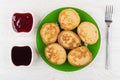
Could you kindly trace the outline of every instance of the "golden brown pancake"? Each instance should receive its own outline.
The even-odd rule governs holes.
[[[48,45],[45,49],[45,55],[48,61],[49,61],[54,64],[59,65],[63,64],[64,62],[65,64],[66,58],[66,52],[64,48],[58,44],[56,43],[55,43]]]
[[[97,27],[93,24],[89,22],[83,22],[78,26],[77,31],[77,32],[80,37],[82,41],[88,44],[95,44],[97,42],[98,38],[99,34],[98,36],[98,31]]]
[[[60,30],[57,24],[53,23],[45,23],[42,27],[40,31],[40,34],[44,43],[47,44],[53,43],[56,42],[58,35],[58,34],[60,31]]]
[[[73,9],[65,9],[60,12],[58,20],[59,20],[60,26],[62,29],[67,30],[73,30],[74,29],[79,25],[80,21],[80,17],[78,13]]]
[[[68,61],[71,65],[76,66],[82,66],[86,65],[91,62],[92,58],[92,54],[88,49],[86,46],[80,46],[82,47],[78,47],[72,50],[68,53]]]
[[[62,31],[58,36],[58,43],[64,47],[64,48],[68,49],[72,49],[77,47],[81,45],[81,41],[78,35],[75,33],[71,31]]]

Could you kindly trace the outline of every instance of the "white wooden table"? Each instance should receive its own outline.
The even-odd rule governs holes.
[[[120,0],[0,0],[0,80],[120,80]],[[38,26],[39,22],[51,11],[61,7],[67,7],[76,7],[81,9],[85,11],[91,15],[96,21],[99,27],[101,34],[101,46],[98,54],[95,59],[91,64],[84,68],[84,69],[73,72],[64,72],[56,70],[51,67],[45,63],[39,55],[36,48],[36,33]],[[11,48],[16,45],[26,45],[31,46],[31,47],[33,51],[33,61],[30,67],[17,67],[12,64],[11,59]],[[13,29],[11,23],[11,18],[14,12],[29,12],[33,14],[34,20],[33,28],[32,28],[31,32],[24,34],[26,33],[16,33]],[[106,26],[104,20],[104,16],[106,4],[113,4],[114,8],[113,21],[110,28],[110,52],[109,50],[110,58],[110,63],[109,70],[105,70],[105,60],[106,34]]]

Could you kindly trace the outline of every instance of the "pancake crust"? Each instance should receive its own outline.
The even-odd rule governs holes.
[[[43,41],[46,45],[52,43],[56,42],[58,35],[58,34],[60,31],[59,26],[57,24],[53,23],[45,23],[42,27],[40,31],[40,35],[41,35]]]
[[[58,43],[64,47],[64,48],[68,49],[72,49],[77,47],[81,45],[81,41],[78,35],[75,33],[71,31],[62,31],[58,36]]]
[[[77,32],[80,37],[82,41],[88,44],[95,44],[97,42],[99,35],[98,34],[98,30],[95,25],[89,22],[84,22],[80,24],[77,29]]]
[[[83,46],[76,48],[72,50],[68,53],[68,61],[71,65],[76,66],[82,66],[86,65],[91,62],[92,58],[92,54],[88,49],[86,46]]]
[[[74,29],[79,25],[80,21],[80,17],[78,13],[73,9],[65,9],[60,12],[58,20],[62,29],[67,30],[73,30]]]
[[[49,61],[54,64],[59,65],[63,64],[66,60],[66,52],[64,48],[58,44],[56,43],[55,43],[48,45],[45,49],[45,55],[48,61]]]

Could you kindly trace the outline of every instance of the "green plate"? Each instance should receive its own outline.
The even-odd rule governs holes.
[[[87,21],[93,23],[95,25],[96,25],[97,28],[99,32],[99,38],[97,42],[98,43],[96,43],[92,45],[87,45],[87,46],[92,53],[92,58],[94,59],[92,59],[93,61],[96,56],[98,52],[100,45],[101,38],[100,37],[100,32],[97,24],[93,18],[88,14],[84,11],[77,8],[67,7],[63,8],[60,8],[53,11],[46,16],[41,22],[37,31],[36,38],[36,42],[38,50],[39,53],[45,62],[52,67],[58,70],[65,71],[67,72],[79,70],[84,68],[88,65],[84,66],[76,67],[69,64],[67,60],[64,64],[60,65],[55,65],[51,63],[46,59],[44,50],[45,50],[46,45],[44,44],[40,35],[40,30],[43,24],[46,23],[53,22],[59,24],[58,19],[59,13],[63,10],[67,8],[71,8],[77,11],[80,16],[81,20],[81,22]]]

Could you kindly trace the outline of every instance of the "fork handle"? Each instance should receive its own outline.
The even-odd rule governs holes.
[[[106,37],[106,56],[105,69],[109,70],[108,69],[109,65],[109,26],[107,26],[107,30]]]

